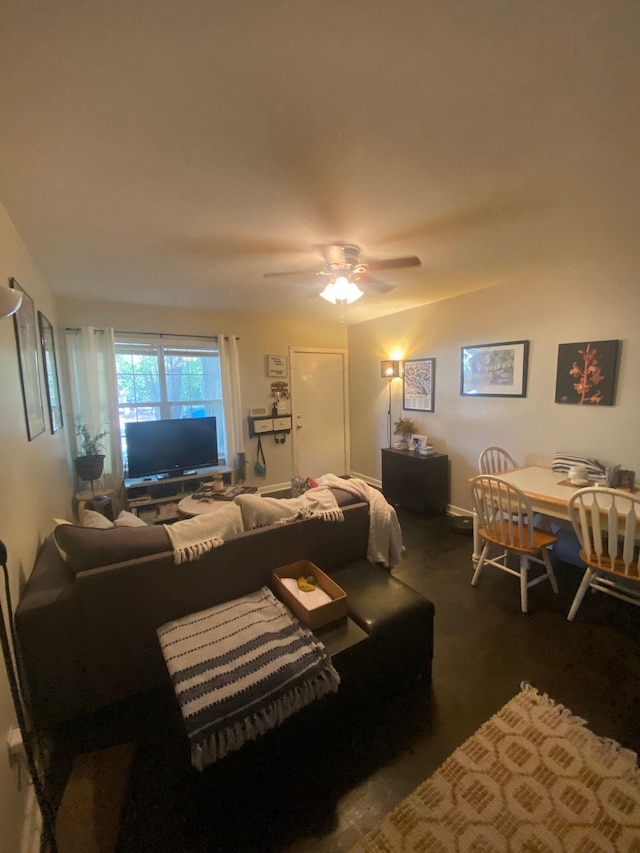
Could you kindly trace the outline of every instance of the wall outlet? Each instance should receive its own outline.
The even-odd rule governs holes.
[[[7,743],[9,759],[9,763],[11,764],[16,760],[22,758],[26,758],[25,750],[21,732],[18,726],[12,726],[9,730],[7,737]]]

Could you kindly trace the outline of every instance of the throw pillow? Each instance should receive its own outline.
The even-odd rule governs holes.
[[[561,453],[555,453],[552,465],[552,470],[559,473],[567,474],[571,467],[578,466],[586,468],[588,478],[594,477],[598,478],[605,474],[606,470],[604,465],[594,458],[580,456]]]
[[[122,510],[113,524],[117,527],[134,527],[147,526],[145,521],[133,513],[128,511]]]
[[[310,489],[317,487],[318,483],[307,475],[299,475],[291,479],[291,496],[294,498],[298,497]]]
[[[109,529],[114,527],[114,523],[105,516],[98,512],[93,510],[86,510],[86,508],[82,514],[82,526],[85,527],[103,529]]]
[[[67,561],[72,571],[76,573],[103,566],[121,563],[154,554],[171,551],[171,546],[164,525],[146,525],[142,528],[114,527],[110,529],[98,529],[65,524],[57,526],[55,533],[56,539],[67,555]]]

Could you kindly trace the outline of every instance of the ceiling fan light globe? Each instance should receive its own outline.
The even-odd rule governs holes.
[[[364,293],[356,284],[351,282],[349,285],[349,294],[346,300],[348,305],[354,302],[364,295]]]
[[[322,292],[319,295],[324,299],[332,304],[336,304],[335,286],[333,282],[329,282]]]

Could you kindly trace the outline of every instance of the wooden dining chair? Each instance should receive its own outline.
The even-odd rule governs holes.
[[[569,515],[580,544],[580,557],[588,565],[568,614],[568,621],[573,620],[588,588],[602,592],[636,605],[640,605],[640,583],[637,540],[639,536],[640,496],[609,488],[597,487],[586,487],[574,493],[569,500]]]
[[[528,607],[528,589],[546,579],[550,581],[553,591],[557,594],[558,588],[547,548],[556,542],[556,536],[548,532],[535,528],[533,511],[528,497],[518,488],[494,475],[479,475],[471,480],[472,499],[477,518],[477,533],[484,544],[471,581],[473,586],[477,585],[484,565],[488,564],[520,578],[521,611],[526,614]],[[532,562],[544,566],[545,572],[529,580],[529,569]],[[510,555],[515,555],[519,562],[519,569],[514,569],[508,562]],[[491,546],[496,546],[503,552],[496,556],[490,556]]]
[[[498,474],[503,471],[518,467],[516,462],[506,450],[497,446],[491,446],[486,448],[480,453],[478,467],[480,474]]]

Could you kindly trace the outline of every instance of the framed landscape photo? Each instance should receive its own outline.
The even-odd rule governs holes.
[[[435,358],[423,358],[404,361],[403,390],[403,409],[411,411],[434,412],[435,372]]]
[[[57,366],[53,329],[51,324],[42,312],[38,311],[38,319],[42,356],[45,371],[47,399],[49,411],[50,429],[52,434],[58,431],[63,425]]]
[[[28,439],[30,441],[45,431],[45,422],[40,383],[39,352],[34,304],[31,298],[15,279],[11,278],[9,283],[11,287],[20,291],[23,295],[22,303],[14,315],[14,326],[18,355],[18,359]]]
[[[461,348],[461,395],[468,396],[518,397],[526,397],[529,340],[467,346]]]
[[[558,351],[555,403],[589,406],[614,406],[620,341],[615,340],[559,344]]]

